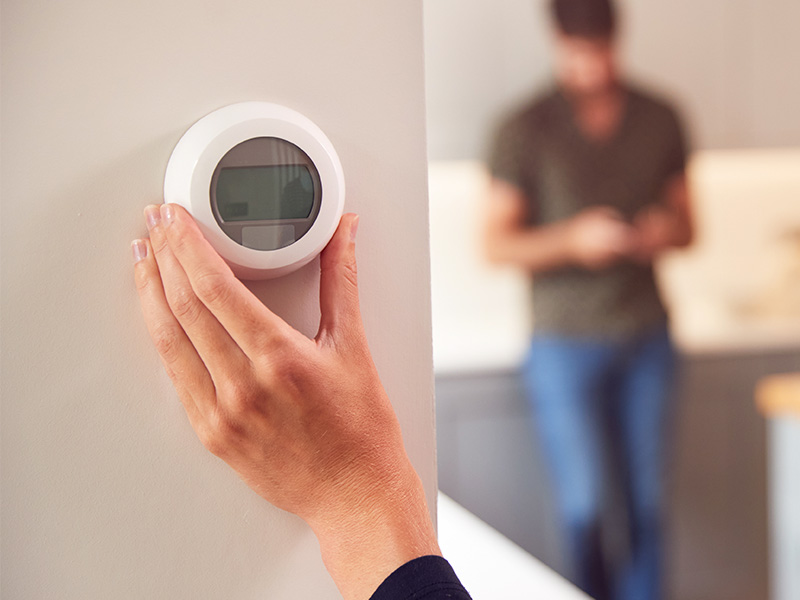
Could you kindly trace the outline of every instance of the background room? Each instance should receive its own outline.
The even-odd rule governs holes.
[[[795,565],[800,564],[797,522],[800,424],[771,400],[783,384],[764,377],[800,370],[800,121],[795,112],[800,103],[800,44],[792,28],[800,21],[800,4],[786,0],[700,0],[661,3],[621,1],[623,63],[635,80],[673,100],[686,119],[692,152],[687,166],[697,228],[695,243],[687,249],[671,252],[657,263],[657,277],[672,316],[671,328],[681,359],[667,531],[667,585],[672,599],[800,598]],[[435,382],[440,489],[553,568],[565,570],[554,503],[518,374],[536,318],[529,310],[529,281],[517,269],[491,266],[482,255],[481,238],[488,176],[484,164],[491,135],[501,118],[550,81],[550,34],[544,0],[425,0],[425,23]],[[762,390],[762,411],[756,406],[757,390]]]

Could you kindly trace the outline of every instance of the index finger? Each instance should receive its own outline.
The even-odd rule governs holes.
[[[161,205],[161,214],[170,248],[187,275],[194,293],[218,320],[247,355],[253,357],[264,351],[274,341],[285,334],[288,325],[257,299],[243,283],[236,278],[230,268],[205,238],[195,222],[184,208],[175,204]]]

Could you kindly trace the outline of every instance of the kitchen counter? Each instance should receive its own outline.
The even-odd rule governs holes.
[[[590,600],[586,595],[525,551],[445,495],[440,493],[438,517],[440,545],[444,556],[448,559],[474,600],[492,600],[521,597],[554,600]]]

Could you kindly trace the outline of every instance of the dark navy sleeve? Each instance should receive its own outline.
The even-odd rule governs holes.
[[[387,577],[369,600],[472,600],[459,580],[449,563],[443,558],[439,556],[424,556],[410,561],[400,567]]]

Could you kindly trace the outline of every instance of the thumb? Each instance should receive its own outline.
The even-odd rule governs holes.
[[[321,318],[319,332],[316,338],[329,337],[336,338],[356,328],[360,330],[361,320],[358,295],[357,272],[355,252],[355,237],[358,226],[359,216],[352,213],[344,214],[333,237],[321,254],[320,299]]]

